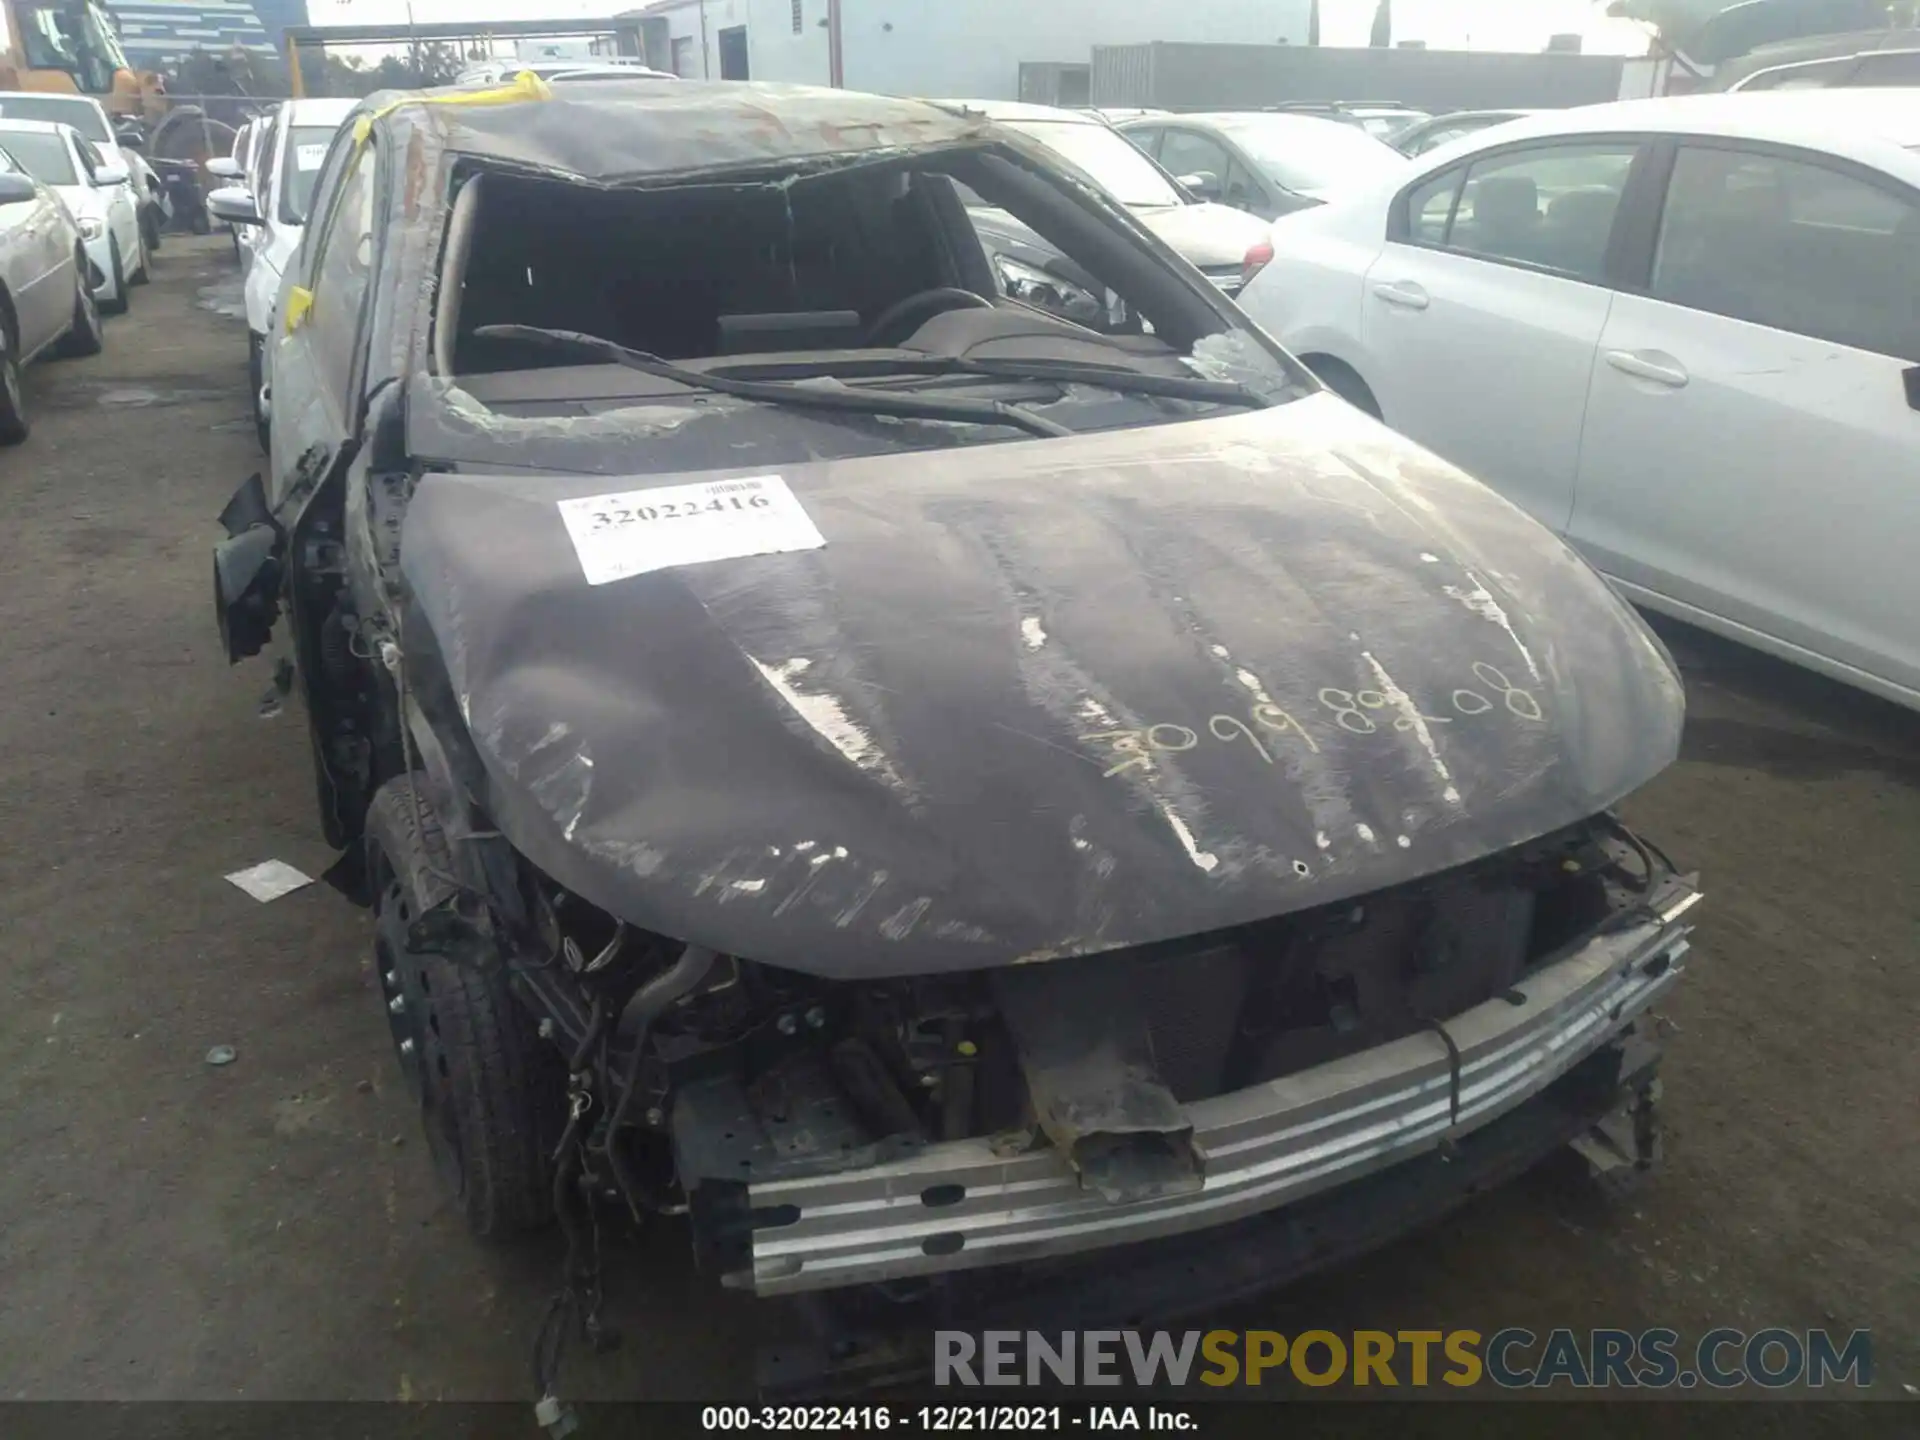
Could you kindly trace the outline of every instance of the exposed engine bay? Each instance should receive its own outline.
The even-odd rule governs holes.
[[[1115,1205],[1200,1191],[1207,1179],[1186,1107],[1432,1031],[1489,999],[1514,1002],[1534,972],[1644,913],[1650,894],[1674,880],[1670,865],[1605,815],[1486,861],[1364,897],[1201,937],[1128,951],[979,973],[851,982],[825,980],[641,933],[528,871],[541,949],[510,961],[510,971],[568,1068],[586,1189],[617,1194],[633,1211],[690,1209],[700,1253],[731,1283],[754,1284],[739,1268],[746,1234],[767,1221],[746,1202],[750,1185],[876,1167],[942,1143],[986,1137],[1004,1154],[1052,1148],[1066,1158],[1082,1188]]]

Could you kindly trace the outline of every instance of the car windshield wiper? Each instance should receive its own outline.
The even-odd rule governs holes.
[[[938,373],[966,373],[996,378],[1053,381],[1107,388],[1119,392],[1267,409],[1278,402],[1239,382],[1150,374],[1123,368],[1069,361],[952,359],[935,361]]]
[[[640,372],[697,389],[770,404],[909,419],[920,419],[1006,425],[1038,436],[1057,437],[1075,434],[1070,428],[1008,402],[937,399],[863,390],[815,388],[786,382],[741,380],[680,367],[658,356],[585,333],[519,324],[497,324],[479,327],[472,333],[482,338],[524,341],[587,352]]]
[[[1280,402],[1240,382],[1146,373],[1119,366],[1041,359],[1013,360],[979,360],[957,357],[891,355],[857,363],[863,378],[872,378],[876,373],[932,377],[963,376],[1062,384],[1082,384],[1118,392],[1256,408],[1268,408]],[[767,366],[766,356],[746,359],[740,368],[757,369]],[[821,362],[817,373],[830,374],[847,362]],[[808,373],[816,373],[804,362],[796,368]]]

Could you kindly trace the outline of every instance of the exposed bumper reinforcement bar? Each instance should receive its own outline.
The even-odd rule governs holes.
[[[1690,884],[1672,881],[1651,898],[1643,920],[1595,938],[1574,953],[1529,974],[1515,991],[1448,1019],[1446,1029],[1458,1051],[1457,1123],[1452,1065],[1444,1039],[1426,1031],[1267,1083],[1186,1106],[1205,1183],[1194,1193],[1116,1205],[1087,1190],[1057,1150],[1002,1156],[984,1138],[934,1145],[906,1159],[855,1171],[753,1184],[748,1203],[767,1222],[752,1231],[751,1267],[727,1276],[728,1283],[766,1295],[782,1295],[1068,1254],[1222,1225],[1342,1185],[1435,1149],[1450,1137],[1472,1132],[1524,1103],[1627,1028],[1678,981],[1691,929],[1680,920],[1700,897]]]

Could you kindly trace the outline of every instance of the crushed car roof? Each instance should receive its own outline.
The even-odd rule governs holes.
[[[927,102],[813,87],[739,82],[685,81],[671,85],[638,78],[547,89],[544,98],[499,100],[507,91],[388,92],[367,102],[384,127],[403,133],[427,132],[458,153],[595,180],[611,181],[799,161],[821,161],[977,143],[994,133],[991,124],[979,115],[957,115]]]

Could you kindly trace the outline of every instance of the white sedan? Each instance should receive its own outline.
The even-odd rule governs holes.
[[[270,388],[265,346],[286,267],[299,246],[321,167],[337,131],[359,102],[351,98],[307,98],[284,102],[273,115],[254,122],[264,128],[246,184],[215,190],[207,199],[213,217],[238,226],[258,227],[245,269],[244,298],[249,335],[250,382],[253,392],[257,432],[265,449]]]
[[[1632,600],[1920,709],[1920,316],[1920,90],[1858,90],[1698,96],[1633,102],[1533,115],[1422,155],[1405,176],[1276,223],[1272,259],[1239,297],[1242,306],[1344,397],[1475,475],[1567,537]]]
[[[28,362],[55,349],[77,356],[98,354],[102,347],[101,323],[80,235],[67,208],[51,188],[19,167],[0,149],[0,445],[15,445],[28,437],[29,423],[25,408],[21,372]]]
[[[111,160],[69,124],[0,118],[0,144],[22,168],[50,187],[66,205],[84,238],[87,256],[102,278],[95,291],[102,309],[117,314],[128,309],[130,285],[145,282],[150,270],[138,210],[127,170],[116,155]]]

